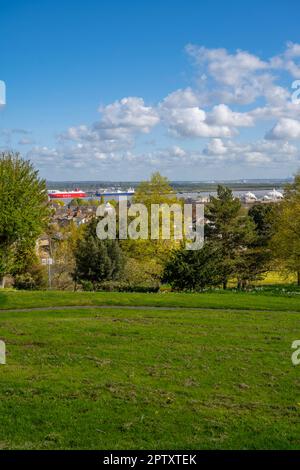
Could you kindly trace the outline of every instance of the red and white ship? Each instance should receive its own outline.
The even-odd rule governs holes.
[[[49,190],[48,189],[48,194],[49,198],[54,199],[54,198],[59,199],[66,199],[82,198],[87,197],[86,193],[84,191],[77,189],[69,191]]]

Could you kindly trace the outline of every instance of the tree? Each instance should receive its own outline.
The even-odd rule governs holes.
[[[293,183],[288,185],[285,189],[285,199],[277,205],[275,232],[271,242],[271,246],[276,257],[281,263],[285,270],[290,273],[296,273],[298,286],[300,284],[300,173],[296,175]]]
[[[253,223],[256,236],[248,246],[237,267],[239,274],[240,284],[245,284],[246,282],[254,280],[260,277],[270,269],[273,257],[269,244],[274,232],[274,204],[268,204],[256,203],[248,210],[248,215]]]
[[[53,288],[61,290],[71,289],[74,285],[74,281],[72,277],[75,267],[75,259],[74,255],[77,243],[83,235],[84,225],[77,226],[74,222],[56,232],[52,233],[51,242],[53,258],[54,258],[55,262],[51,270],[52,272],[52,284]]]
[[[248,214],[250,218],[251,218],[255,225],[255,230],[257,235],[256,242],[256,246],[267,247],[273,235],[274,231],[274,204],[269,204],[255,203],[249,210]]]
[[[168,257],[170,252],[178,243],[175,242],[173,235],[173,215],[171,212],[170,225],[170,239],[162,239],[161,234],[162,220],[160,217],[159,228],[160,238],[155,240],[151,239],[150,226],[151,228],[151,207],[154,203],[158,205],[165,204],[171,205],[174,204],[181,204],[169,183],[168,179],[162,176],[159,172],[156,172],[151,175],[150,181],[141,182],[137,188],[132,202],[142,204],[148,209],[148,239],[132,240],[129,239],[122,242],[122,248],[132,257],[138,260],[149,262],[154,259],[162,266]]]
[[[229,188],[219,185],[217,191],[217,196],[211,198],[205,209],[205,216],[207,223],[205,226],[205,237],[210,243],[214,245],[216,252],[220,253],[218,269],[222,279],[223,288],[226,289],[229,278],[235,275],[238,279],[238,284],[240,285],[245,273],[245,258],[248,253],[249,245],[254,242],[256,237],[254,228],[254,224],[247,215],[243,213],[240,200],[234,197],[232,192]]]
[[[75,207],[73,206],[77,207],[81,206],[88,205],[86,201],[83,199],[79,198],[75,198],[71,200],[68,205],[70,207]]]
[[[160,174],[159,172],[154,172],[151,176],[150,180],[142,182],[139,185],[136,189],[135,194],[133,198],[133,203],[141,203],[145,205],[150,212],[151,204],[160,204],[168,202],[170,204],[178,202],[176,195],[173,189],[170,185],[168,179]]]
[[[82,238],[78,240],[74,253],[75,259],[75,268],[73,276],[75,281],[83,284],[87,283],[95,290],[101,282],[106,281],[114,280],[118,279],[123,269],[124,263],[124,257],[118,242],[117,240],[99,240],[96,234],[97,219],[93,219],[88,225]]]
[[[47,272],[44,265],[43,267],[40,262],[37,254],[36,247],[31,245],[20,244],[14,254],[13,264],[10,271],[10,274],[13,278],[15,288],[25,290],[23,289],[41,290],[47,286]]]
[[[218,285],[222,282],[223,278],[219,268],[222,262],[222,253],[219,246],[212,243],[206,243],[202,249],[198,250],[188,250],[183,246],[178,250],[174,250],[171,257],[166,263],[162,280],[170,284],[173,289],[184,290],[201,290],[206,287]]]
[[[48,223],[50,213],[45,181],[39,178],[37,172],[29,161],[22,159],[18,153],[11,153],[9,152],[0,154],[0,286],[4,288],[4,280],[6,275],[13,271],[15,259],[19,249],[34,249],[36,240]]]

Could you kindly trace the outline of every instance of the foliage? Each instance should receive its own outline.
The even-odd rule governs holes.
[[[90,281],[81,281],[81,286],[82,284],[83,291],[87,292],[91,291],[106,292],[128,292],[157,293],[159,290],[159,285],[154,285],[140,284],[142,283],[132,285],[122,280],[112,280],[110,281],[103,281],[99,283],[93,283]]]
[[[79,207],[77,206],[82,206],[87,205],[85,200],[81,198],[73,198],[69,203],[68,205],[69,207],[74,206]]]
[[[169,183],[168,179],[157,172],[152,174],[150,180],[148,181],[141,182],[136,189],[133,199],[133,203],[139,203],[144,205],[148,211],[148,226],[149,234],[147,240],[125,240],[121,241],[123,250],[131,257],[137,260],[148,261],[155,260],[158,264],[163,265],[168,258],[172,249],[179,243],[173,239],[173,214],[171,214],[171,239],[169,240],[160,238],[159,240],[152,240],[150,232],[151,222],[151,204],[170,204],[181,204]],[[160,220],[160,235],[161,233],[161,218]]]
[[[98,199],[91,199],[75,198],[71,200],[68,205],[69,207],[76,206],[74,207],[91,206],[97,206],[101,204],[101,201]]]
[[[160,204],[166,202],[172,203],[177,202],[177,198],[172,187],[171,187],[167,178],[162,176],[159,172],[154,172],[151,176],[150,180],[141,182],[137,187],[133,199],[133,203],[143,203],[150,211],[151,204]]]
[[[255,242],[256,246],[267,247],[274,233],[275,228],[274,225],[274,211],[275,213],[274,205],[269,203],[268,204],[256,203],[249,210],[248,215],[253,221],[255,225],[255,230],[257,236]]]
[[[100,240],[96,235],[96,227],[97,221],[96,219],[87,225],[82,238],[78,240],[74,251],[75,261],[75,268],[73,276],[75,281],[81,283],[88,282],[97,290],[97,285],[103,281],[118,279],[123,269],[124,263],[124,257],[118,242],[117,240]]]
[[[166,263],[163,275],[163,281],[169,283],[173,289],[180,290],[201,290],[208,286],[212,286],[220,284],[222,281],[222,276],[219,270],[219,267],[222,262],[222,254],[220,249],[216,244],[206,243],[202,249],[198,250],[188,250],[183,247],[179,250],[175,250],[170,258]]]
[[[286,187],[284,200],[277,205],[276,216],[276,230],[272,239],[271,245],[275,256],[279,260],[286,271],[292,273],[297,273],[298,281],[298,285],[300,285],[300,174],[295,176],[294,182]]]
[[[39,264],[35,264],[29,267],[28,271],[15,275],[14,280],[14,286],[16,289],[27,290],[44,290],[47,286],[47,275],[44,267]]]
[[[0,279],[14,270],[16,253],[21,249],[32,248],[37,238],[47,225],[50,213],[48,204],[48,200],[45,181],[38,178],[38,174],[29,161],[24,160],[16,153],[2,153],[0,156]]]
[[[64,205],[65,205],[63,201],[59,199],[52,199],[51,201],[51,205],[55,207],[55,206],[64,207]]]
[[[61,236],[58,238],[52,235],[52,254],[55,261],[54,265],[51,267],[52,277],[52,287],[55,289],[60,289],[62,290],[74,288],[74,281],[72,275],[75,268],[75,258],[74,254],[78,241],[83,237],[84,225],[77,226],[74,222],[66,227],[61,229],[59,233]]]
[[[252,272],[247,260],[249,253],[249,246],[255,241],[256,237],[254,224],[249,217],[242,212],[240,199],[234,197],[232,192],[229,188],[219,185],[217,192],[217,197],[211,197],[209,202],[206,207],[205,215],[207,222],[205,229],[206,238],[210,243],[214,245],[214,249],[218,254],[218,271],[222,280],[223,287],[226,288],[229,278],[234,275],[238,277],[239,281],[250,278]]]

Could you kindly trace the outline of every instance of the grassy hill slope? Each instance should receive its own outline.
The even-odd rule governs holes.
[[[166,449],[230,449],[300,449],[300,380],[299,369],[291,364],[291,343],[300,337],[300,313],[287,313],[300,308],[295,298],[228,293],[163,295],[42,293],[1,292],[1,308],[74,303],[97,303],[154,305],[209,306],[215,310],[159,310],[93,309],[79,309],[46,311],[0,313],[0,338],[7,343],[7,365],[0,365],[0,449]],[[233,311],[216,308],[222,304]]]

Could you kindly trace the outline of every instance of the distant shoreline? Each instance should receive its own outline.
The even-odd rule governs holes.
[[[290,179],[255,179],[251,180],[242,180],[201,182],[184,182],[175,181],[170,183],[176,193],[180,194],[185,193],[199,193],[199,194],[216,191],[218,185],[221,184],[226,186],[235,191],[253,191],[277,189],[282,189],[287,183],[291,181]],[[91,197],[100,189],[119,188],[122,190],[127,190],[128,186],[135,188],[139,185],[139,182],[134,182],[130,181],[126,182],[102,181],[64,181],[60,182],[56,181],[48,181],[47,184],[48,189],[67,190],[78,188],[86,192]]]

